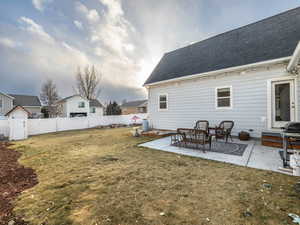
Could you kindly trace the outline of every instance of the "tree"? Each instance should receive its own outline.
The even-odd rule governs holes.
[[[89,100],[98,98],[100,94],[101,89],[100,88],[100,84],[101,76],[96,70],[94,66],[90,67],[86,66],[83,73],[80,68],[79,66],[76,76],[76,92],[82,96]]]
[[[40,98],[47,111],[48,115],[51,117],[57,116],[58,113],[57,108],[55,105],[55,103],[58,99],[59,101],[59,97],[55,83],[54,84],[53,80],[50,79],[45,82],[42,85],[40,96]]]
[[[106,115],[121,115],[122,112],[120,107],[117,102],[114,101],[113,103],[111,102],[107,105],[106,110]]]

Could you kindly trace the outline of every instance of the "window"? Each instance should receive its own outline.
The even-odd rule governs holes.
[[[0,108],[2,108],[2,99],[0,99]]]
[[[79,102],[78,107],[81,108],[85,108],[85,102]]]
[[[96,113],[96,108],[95,107],[91,107],[90,109],[90,113]]]
[[[167,110],[168,106],[168,98],[167,94],[162,94],[160,95],[159,96],[159,110]]]
[[[222,87],[220,88],[216,88],[216,108],[231,108],[232,106],[232,88],[230,87]]]

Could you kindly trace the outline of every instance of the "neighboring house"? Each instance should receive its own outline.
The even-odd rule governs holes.
[[[21,106],[30,113],[30,118],[37,118],[41,117],[41,110],[42,106],[38,96],[24,95],[8,94],[14,98],[13,101],[13,105],[14,107],[19,106]]]
[[[147,113],[147,100],[140,100],[138,101],[134,101],[126,102],[121,105],[122,114],[124,115],[140,113]]]
[[[280,132],[280,128],[290,121],[299,121],[300,115],[300,96],[298,69],[300,54],[300,46],[297,45],[300,39],[300,7],[280,14],[207,39],[165,54],[145,83],[148,90],[148,109],[150,124],[153,128],[174,130],[181,127],[192,128],[197,120],[209,120],[210,126],[214,126],[223,120],[231,120],[235,121],[234,134],[242,130],[251,131],[251,136],[260,137],[263,131]]]
[[[56,102],[56,106],[58,107],[59,115],[62,117],[82,117],[92,115],[97,115],[102,116],[103,114],[103,108],[101,104],[98,100],[93,100],[89,101],[89,100],[79,95],[73,95],[60,100]]]
[[[13,107],[13,101],[15,99],[11,96],[4,93],[0,92],[0,116],[5,116],[6,113],[10,111]]]
[[[4,116],[15,107],[18,106],[22,106],[25,110],[29,112],[30,116],[30,117],[34,118],[42,116],[41,115],[41,104],[39,99],[37,96],[21,95],[9,94],[5,94],[0,92],[0,116]]]
[[[92,101],[91,99],[89,103],[90,107],[90,115],[93,116],[103,116],[104,114],[104,107],[97,99],[93,99]]]

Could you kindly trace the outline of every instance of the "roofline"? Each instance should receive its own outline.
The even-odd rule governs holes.
[[[292,57],[287,67],[287,71],[291,73],[295,72],[296,70],[297,72],[297,68],[300,58],[300,43],[299,41],[295,49]]]
[[[29,115],[31,115],[31,113],[22,106],[20,105],[16,105],[16,106],[6,113],[5,116],[7,116],[13,112],[18,108],[20,108],[24,111]]]
[[[15,99],[15,98],[9,95],[2,92],[0,92],[0,94],[1,94],[9,98],[14,99]]]
[[[191,44],[186,45],[173,50],[169,51],[165,53],[166,55],[170,53],[174,52],[180,49],[190,47],[190,46],[198,44],[198,43],[206,41],[223,35],[229,33],[246,27],[251,26],[258,23],[263,22],[272,18],[277,17],[281,15],[283,15],[289,12],[299,9],[300,7],[298,6],[299,7],[291,8],[291,9],[280,12],[271,16],[266,17],[256,21],[252,22],[249,23],[236,28],[225,31],[220,33],[214,34],[212,36],[208,36],[208,37],[200,41],[197,41]]]
[[[246,69],[248,68],[261,66],[269,64],[274,64],[290,60],[291,58],[292,60],[292,56],[287,56],[289,57],[284,57],[275,59],[258,62],[256,63],[248,64],[240,66],[231,67],[223,69],[206,72],[198,74],[194,74],[166,80],[145,84],[143,86],[147,88],[148,87],[166,83],[192,79],[212,76],[215,75],[222,74],[227,72],[231,72],[233,71]]]

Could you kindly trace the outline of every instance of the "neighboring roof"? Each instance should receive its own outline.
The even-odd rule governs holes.
[[[299,7],[248,25],[218,35],[207,39],[165,54],[160,61],[145,83],[146,84],[182,77],[195,74],[199,74],[223,69],[275,59],[286,57],[292,55],[300,39],[300,7]]]
[[[8,115],[19,109],[23,110],[24,111],[29,115],[32,114],[30,112],[23,107],[19,105],[16,106],[4,115],[6,116],[10,116]]]
[[[34,106],[41,107],[41,103],[38,97],[36,96],[26,95],[22,95],[8,94],[14,98],[13,103],[13,105],[26,106]]]
[[[121,107],[142,107],[141,105],[145,104],[146,102],[147,104],[147,100],[137,100],[139,101],[134,101],[126,102],[121,105]]]
[[[11,96],[2,92],[0,92],[0,94],[1,94],[9,98],[13,99],[15,98]]]
[[[90,102],[90,107],[103,107],[103,105],[98,101],[100,100],[94,99],[90,100],[89,104]]]
[[[67,101],[67,100],[77,96],[80,97],[84,98],[80,95],[76,94],[76,95],[69,96],[64,98],[57,101],[56,103],[59,103]]]

